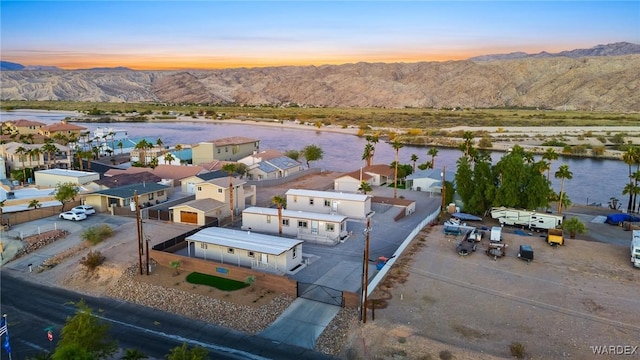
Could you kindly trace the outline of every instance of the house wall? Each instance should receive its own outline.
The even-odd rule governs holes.
[[[204,182],[203,181],[203,180],[196,176],[192,176],[181,180],[181,191],[187,193],[195,194],[195,184]]]
[[[100,175],[97,173],[89,173],[85,175],[81,176],[64,176],[55,174],[51,174],[44,172],[39,172],[35,171],[35,179],[36,185],[46,187],[55,187],[59,183],[65,183],[69,182],[75,184],[82,185],[88,183],[92,181],[96,181],[100,179]]]
[[[279,234],[278,222],[278,216],[276,215],[249,213],[242,212],[242,229],[254,231],[262,233]],[[283,235],[298,237],[301,234],[311,234],[311,222],[315,220],[301,217],[282,216],[283,221],[289,220],[289,225],[282,225]],[[336,222],[318,221],[318,237],[327,237],[333,240],[339,237],[341,230],[346,231],[346,221],[342,222]],[[308,224],[306,228],[297,226],[299,221],[304,221]],[[327,231],[327,224],[333,224],[334,231]]]
[[[134,202],[134,198],[125,198],[111,197],[107,195],[99,194],[88,194],[85,199],[87,205],[91,205],[95,207],[96,212],[104,212],[109,211],[109,198],[113,199],[117,204],[114,206],[125,207],[130,207],[130,204]],[[142,194],[138,194],[138,204],[144,207],[147,202],[155,206],[156,202],[163,202],[167,200],[168,192],[167,190],[160,190],[152,193]]]
[[[178,223],[182,223],[181,220],[180,212],[183,211],[195,212],[197,215],[197,225],[205,225],[207,216],[212,217],[220,217],[223,212],[219,209],[207,212],[201,211],[188,206],[179,206],[172,209],[173,222]]]
[[[334,190],[338,191],[349,192],[354,192],[352,193],[358,192],[359,186],[360,188],[360,183],[358,179],[355,179],[351,177],[342,177],[335,180],[334,181]]]
[[[442,187],[433,185],[441,181],[429,178],[420,178],[411,180],[412,181],[411,190],[417,191],[419,187],[421,192],[440,192]]]
[[[193,256],[200,257],[219,262],[223,264],[231,264],[235,266],[252,267],[254,262],[262,262],[263,254],[256,251],[250,256],[251,251],[237,248],[233,248],[233,253],[230,253],[230,248],[223,246],[196,241],[189,241]],[[301,263],[302,256],[300,244],[296,248],[296,258],[293,258],[293,248],[278,256],[269,254],[266,255],[267,264],[277,270],[282,272],[286,272]]]
[[[371,199],[369,196],[365,202],[340,199],[336,199],[329,197],[312,198],[308,196],[295,195],[287,195],[287,210],[304,211],[329,214],[334,213],[354,218],[365,218],[367,214],[371,211]],[[313,199],[313,203],[311,203],[311,199]],[[337,208],[337,212],[333,210]]]
[[[192,150],[193,164],[197,164],[209,162],[215,160],[232,161],[236,161],[253,154],[253,152],[259,150],[259,141],[240,144],[232,144],[218,147],[214,144],[209,142],[204,142],[193,145]]]
[[[97,213],[98,212],[107,212],[108,210],[108,197],[99,195],[94,195],[88,194],[85,198],[85,204],[93,206]]]
[[[207,182],[203,182],[195,185],[196,190],[195,195],[196,199],[205,199],[207,198],[216,200],[229,205],[229,194],[228,187],[221,187]],[[234,210],[241,211],[245,209],[245,194],[243,185],[235,185],[233,193]],[[230,216],[230,211],[228,206],[226,206],[221,215],[224,217]]]

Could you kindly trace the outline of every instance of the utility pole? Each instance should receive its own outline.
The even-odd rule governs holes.
[[[364,253],[363,264],[362,291],[361,300],[361,317],[362,323],[366,323],[367,313],[366,307],[367,307],[368,278],[369,249],[370,231],[370,217],[367,217],[367,221],[365,231],[366,236],[365,239]]]
[[[137,191],[134,191],[134,198],[136,217],[137,225],[138,243],[138,247],[139,267],[140,275],[143,275],[142,258],[143,249],[142,228],[142,222],[140,214],[140,209],[139,207]]]
[[[147,237],[146,244],[146,275],[148,276],[150,271],[150,267],[149,248],[150,239],[148,238]]]
[[[441,204],[441,211],[443,212],[445,211],[445,207],[446,187],[446,166],[443,166],[442,177],[442,186],[441,197],[442,195]]]

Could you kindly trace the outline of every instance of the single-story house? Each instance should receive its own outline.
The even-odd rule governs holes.
[[[170,187],[156,183],[144,183],[128,185],[87,194],[85,198],[85,204],[93,206],[97,212],[106,212],[111,206],[120,207],[135,207],[134,193],[138,194],[138,205],[142,206],[154,204],[166,201]]]
[[[49,169],[45,170],[34,171],[36,185],[43,187],[54,187],[60,183],[71,183],[79,185],[83,185],[100,179],[99,173],[95,172],[64,169]]]
[[[99,191],[126,185],[148,183],[158,183],[163,180],[149,171],[129,174],[124,173],[112,176],[105,176],[98,180],[85,184],[85,187],[94,191]]]
[[[258,152],[256,151],[252,154],[243,158],[238,160],[237,163],[242,163],[250,167],[259,163],[263,161],[266,161],[280,157],[285,156],[283,152],[273,149],[268,149]]]
[[[302,164],[298,161],[285,156],[276,158],[262,161],[257,164],[250,167],[248,172],[250,180],[266,180],[283,178],[302,171]]]
[[[372,215],[371,206],[371,196],[369,195],[348,193],[321,191],[301,189],[291,189],[286,192],[287,208],[289,210],[312,212],[330,214],[344,215],[353,219],[364,219]]]
[[[229,213],[228,204],[209,198],[203,198],[190,201],[168,208],[172,213],[174,222],[181,223],[199,225],[201,226],[207,224],[207,218],[218,218],[223,217],[222,215]]]
[[[366,181],[372,186],[380,186],[393,183],[395,174],[395,170],[388,165],[382,164],[377,164],[365,167],[364,167],[359,170],[344,174],[334,180],[334,189],[337,191],[358,192],[358,188],[360,187],[361,181]]]
[[[311,242],[330,243],[334,244],[348,236],[347,227],[347,216],[341,215],[326,214],[282,209],[282,227],[283,235],[294,236],[299,239],[311,241]],[[278,208],[250,207],[242,211],[242,229],[272,234],[279,234],[278,213]]]
[[[188,256],[193,257],[265,271],[283,274],[302,266],[302,241],[300,240],[255,233],[250,231],[244,231],[215,227],[209,227],[187,237],[188,247]]]
[[[418,191],[436,193],[442,193],[442,185],[443,175],[441,169],[426,169],[424,170],[420,170],[406,177],[406,187],[414,191]],[[455,183],[455,172],[450,171],[446,171],[445,178],[447,182]]]

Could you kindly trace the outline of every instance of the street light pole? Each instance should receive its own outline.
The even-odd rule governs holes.
[[[142,232],[142,224],[140,214],[140,209],[139,207],[137,191],[134,191],[134,198],[136,217],[137,224],[138,244],[138,249],[139,267],[140,275],[143,275],[142,258],[143,247]]]
[[[445,211],[445,207],[446,187],[446,179],[445,181],[446,168],[447,167],[443,166],[442,177],[442,186],[441,197],[442,195],[441,204],[441,211]]]

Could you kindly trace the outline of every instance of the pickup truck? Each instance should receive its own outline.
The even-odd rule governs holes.
[[[466,232],[461,241],[457,244],[456,249],[459,255],[463,256],[467,256],[471,253],[476,251],[477,244],[476,243],[475,238],[470,236],[471,235],[471,231],[467,232],[467,234]]]

